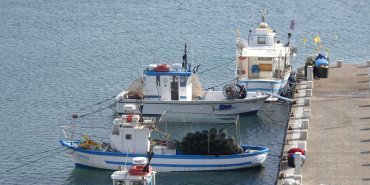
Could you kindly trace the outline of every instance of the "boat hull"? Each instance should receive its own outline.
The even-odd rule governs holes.
[[[116,112],[120,113],[124,113],[124,104],[135,104],[138,108],[142,104],[144,104],[142,114],[147,115],[162,115],[165,111],[186,113],[203,114],[228,115],[229,114],[251,114],[255,113],[262,108],[263,104],[269,96],[267,95],[246,99],[222,100],[217,101],[205,100],[183,101],[168,101],[148,100],[126,99],[121,99],[112,107]]]
[[[259,150],[253,152],[240,154],[215,156],[197,155],[155,155],[151,161],[151,165],[156,171],[160,172],[183,171],[199,171],[222,170],[229,170],[253,167],[262,165],[266,158],[269,149],[267,148],[256,146],[249,146],[245,145],[241,147],[245,150]],[[117,170],[119,166],[126,166],[128,169],[132,164],[131,162],[133,157],[147,157],[147,154],[130,154],[118,152],[108,152],[85,150],[78,148],[69,141],[60,141],[62,145],[69,149],[69,154],[74,160],[75,166],[80,166],[98,168],[102,169]]]

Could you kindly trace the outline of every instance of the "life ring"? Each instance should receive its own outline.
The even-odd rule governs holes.
[[[134,165],[136,166],[132,166],[129,170],[129,175],[134,176],[145,176],[149,173],[145,171],[144,170],[144,165]],[[151,166],[149,166],[149,172],[152,171]]]
[[[244,60],[248,57],[243,56],[239,56],[239,60]]]
[[[170,66],[167,64],[158,64],[157,67],[154,68],[154,71],[161,72],[166,72],[170,71]]]
[[[132,114],[128,114],[126,117],[126,122],[132,122],[133,116]]]

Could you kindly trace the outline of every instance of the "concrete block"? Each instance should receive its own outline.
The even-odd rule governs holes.
[[[307,81],[313,81],[314,77],[313,79],[313,67],[311,66],[307,66]]]
[[[306,89],[306,93],[305,96],[308,97],[312,97],[312,89]]]
[[[311,104],[311,98],[304,98],[304,102],[303,105],[306,106],[310,106]]]
[[[294,175],[294,177],[293,177],[297,185],[301,185],[302,183],[302,175]]]
[[[284,178],[283,185],[300,185],[300,182],[297,182],[295,179],[291,178],[286,178],[285,180]]]
[[[311,109],[304,109],[303,112],[303,117],[307,119],[310,119],[311,117]]]
[[[341,68],[342,66],[343,61],[341,60],[337,60],[337,68]]]
[[[313,89],[313,81],[311,80],[312,81],[307,81],[306,86],[307,89]]]
[[[298,148],[300,148],[306,151],[307,151],[307,143],[305,142],[298,142]]]
[[[301,140],[305,140],[308,139],[308,130],[301,130],[300,133],[300,138]]]
[[[302,119],[301,122],[301,129],[308,129],[309,127],[309,120],[307,119]]]

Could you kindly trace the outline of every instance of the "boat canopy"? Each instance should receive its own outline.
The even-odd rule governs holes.
[[[284,51],[280,52],[282,50],[275,50],[259,49],[254,49],[256,50],[248,49],[244,49],[242,53],[242,56],[253,57],[283,57],[284,55]]]

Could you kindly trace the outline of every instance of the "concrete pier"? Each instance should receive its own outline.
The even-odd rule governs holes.
[[[331,67],[329,70],[329,78],[325,79],[313,79],[313,85],[312,92],[305,90],[305,92],[312,93],[309,106],[303,105],[303,109],[310,110],[303,114],[302,118],[298,115],[294,115],[289,122],[294,132],[304,133],[307,137],[306,141],[300,136],[298,140],[291,140],[290,130],[287,131],[287,140],[284,149],[284,154],[286,157],[286,151],[300,144],[300,148],[306,147],[306,160],[301,170],[301,176],[295,176],[293,168],[287,166],[284,160],[282,161],[277,184],[294,184],[317,185],[353,185],[370,184],[370,102],[369,71],[370,67],[367,63],[354,65],[344,64],[340,63],[337,67]],[[296,87],[300,88],[298,98],[303,99],[302,94],[303,89],[307,89],[303,82]],[[300,127],[294,125],[295,120],[299,120],[306,125]],[[297,110],[300,106],[293,106],[292,112]]]

